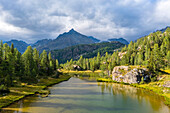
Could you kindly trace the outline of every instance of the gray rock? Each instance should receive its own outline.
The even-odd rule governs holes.
[[[74,70],[82,70],[82,68],[81,67],[77,65],[73,65]]]
[[[167,87],[170,88],[170,81],[166,81],[165,83],[164,81],[163,87]]]
[[[150,75],[146,74],[147,73],[147,69],[139,69],[135,68],[131,70],[130,70],[128,73],[129,67],[127,66],[118,66],[114,68],[112,74],[112,80],[119,82],[122,82],[131,84],[136,83],[140,83],[141,81],[142,76],[144,79],[144,81],[149,81],[150,79]],[[123,77],[123,74],[119,71],[120,69],[126,71],[128,72],[126,73]]]

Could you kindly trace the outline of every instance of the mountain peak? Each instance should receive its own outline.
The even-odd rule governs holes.
[[[75,33],[76,32],[73,28],[68,32],[71,33]]]

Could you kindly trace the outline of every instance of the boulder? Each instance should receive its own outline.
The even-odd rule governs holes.
[[[130,67],[126,66],[116,66],[115,68],[114,66],[113,73],[115,72],[119,72],[117,71],[121,69],[127,71],[128,71],[128,68]]]
[[[73,65],[73,69],[75,70],[79,70],[79,71],[83,69],[81,67],[77,65]]]
[[[131,70],[128,69],[130,69],[129,66],[118,66],[114,67],[112,74],[112,80],[119,82],[122,82],[131,84],[136,83],[140,83],[142,79],[143,76],[143,80],[146,82],[150,81],[150,75],[148,73],[146,68],[143,68],[139,69],[135,68]]]

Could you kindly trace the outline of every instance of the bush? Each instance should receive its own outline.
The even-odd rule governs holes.
[[[28,83],[29,84],[33,84],[38,82],[37,78],[36,77],[24,76],[22,77],[21,78],[21,82]]]
[[[153,82],[157,81],[157,77],[155,76],[150,78],[151,80],[151,82]]]
[[[141,80],[140,84],[144,84],[145,82],[144,81],[144,77],[142,77]]]
[[[3,93],[9,93],[9,89],[5,86],[3,84],[1,85],[0,86],[0,94]]]
[[[52,74],[52,78],[59,78],[59,75],[62,75],[62,73],[57,71],[53,76]]]

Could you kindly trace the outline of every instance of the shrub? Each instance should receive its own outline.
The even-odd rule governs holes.
[[[0,84],[0,94],[3,93],[8,93],[9,91],[9,90],[6,86],[2,84],[1,86]]]
[[[151,80],[151,82],[153,82],[157,81],[157,77],[155,76],[150,78]]]

